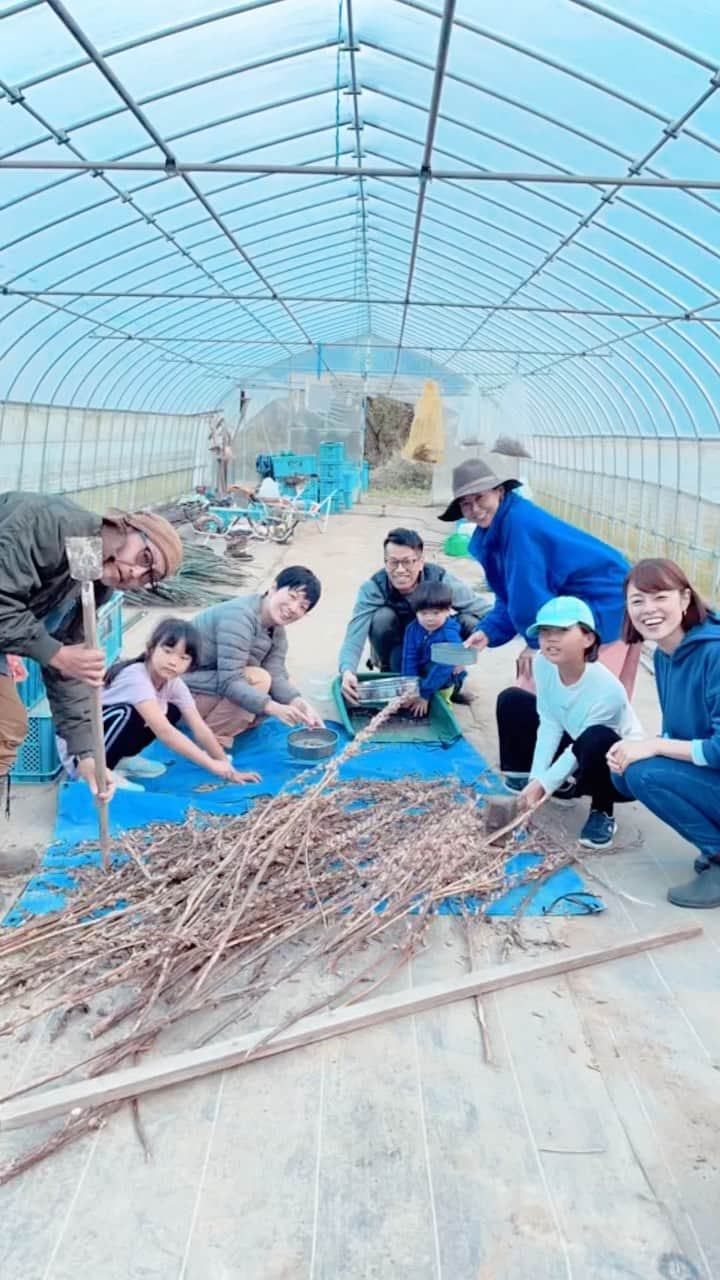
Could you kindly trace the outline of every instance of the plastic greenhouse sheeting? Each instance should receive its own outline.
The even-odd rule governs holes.
[[[5,0],[0,18],[0,399],[149,411],[204,412],[258,370],[311,353],[319,372],[348,368],[348,348],[360,373],[380,362],[392,377],[410,358],[488,392],[522,376],[538,428],[551,433],[571,405],[575,429],[673,436],[717,435],[720,398],[720,9],[704,0],[616,0],[503,0],[250,0],[215,10],[198,0],[67,0]]]

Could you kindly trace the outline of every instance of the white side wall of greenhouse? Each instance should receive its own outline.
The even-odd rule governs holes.
[[[176,497],[209,478],[208,430],[212,415],[181,415],[54,407],[34,404],[6,403],[0,407],[0,470],[4,489],[64,493],[81,501],[84,506],[98,510],[115,505],[131,509]]]

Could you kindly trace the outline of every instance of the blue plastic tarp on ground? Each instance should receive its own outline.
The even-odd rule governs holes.
[[[190,808],[214,814],[241,814],[258,795],[277,794],[283,786],[301,789],[319,776],[290,757],[286,745],[288,730],[269,720],[236,740],[234,755],[237,768],[262,774],[262,782],[248,786],[225,786],[213,791],[196,790],[213,781],[210,774],[155,743],[144,755],[167,764],[167,773],[144,782],[145,792],[117,791],[110,807],[111,830],[116,833],[161,822],[182,822]],[[43,858],[39,871],[29,882],[5,923],[19,924],[24,915],[41,915],[60,908],[73,885],[72,868],[100,859],[98,851],[77,849],[79,845],[97,839],[97,814],[88,789],[82,782],[61,786],[54,841]],[[412,775],[426,778],[455,776],[460,783],[477,785],[479,795],[500,788],[480,754],[462,738],[447,747],[407,743],[368,745],[341,766],[340,779],[398,779]],[[579,914],[602,909],[602,902],[587,892],[578,872],[568,867],[554,874],[534,892],[524,911],[528,914]],[[530,849],[514,856],[507,865],[509,892],[491,906],[488,915],[514,915],[521,909],[528,892],[527,886],[512,887],[512,878],[539,856]],[[462,904],[449,898],[439,910],[444,914],[459,914]],[[348,740],[341,726],[335,724],[342,748]],[[464,909],[480,905],[467,900]]]

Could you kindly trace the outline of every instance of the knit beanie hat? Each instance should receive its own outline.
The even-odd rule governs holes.
[[[182,565],[183,555],[183,544],[176,530],[165,518],[154,512],[129,513],[117,510],[109,510],[103,518],[106,523],[115,525],[120,528],[136,530],[144,534],[153,545],[162,553],[166,566],[166,571],[161,577],[172,577]]]

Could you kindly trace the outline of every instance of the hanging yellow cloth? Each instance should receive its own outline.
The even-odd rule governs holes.
[[[429,379],[425,384],[421,395],[416,407],[408,440],[400,455],[407,461],[423,461],[433,463],[442,462],[444,455],[444,435],[442,401],[438,383]]]

